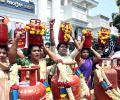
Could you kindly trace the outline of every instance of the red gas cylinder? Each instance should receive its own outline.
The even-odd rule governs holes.
[[[64,39],[65,40],[64,38],[64,34],[61,28],[60,27],[59,32],[58,39],[60,43],[65,43]]]
[[[46,89],[42,83],[40,82],[36,82],[37,78],[36,80],[36,71],[39,71],[39,67],[35,66],[31,67],[33,68],[20,68],[19,70],[21,74],[20,79],[21,77],[21,81],[19,86],[19,90],[20,94],[19,93],[20,100],[46,100]],[[28,83],[26,81],[25,83],[26,77],[26,72],[29,71],[30,73],[30,78],[29,76],[30,80]],[[37,76],[40,74],[37,72],[38,73]]]
[[[75,100],[80,100],[80,95],[81,97],[80,92],[80,80],[78,76],[74,75],[70,75],[71,79],[71,80],[72,81],[67,83],[70,84],[75,98]],[[54,75],[51,80],[51,86],[54,99],[55,100],[60,100],[61,99],[60,95],[60,91],[59,87],[60,87],[58,84],[58,75]],[[70,100],[68,99],[70,98],[66,99],[64,100]]]
[[[30,22],[30,24],[25,25],[30,28],[27,29],[28,35],[28,44],[31,45],[41,45],[43,42],[42,35],[38,34],[37,35],[37,31],[41,29],[41,25],[40,27],[41,21],[38,19],[31,19]],[[32,32],[34,33],[31,33]]]
[[[120,88],[120,59],[117,58],[115,59],[117,63],[114,65],[114,67],[117,72],[117,76],[118,80],[117,79],[118,83],[118,87]]]
[[[36,35],[28,34],[28,44],[31,45],[41,45],[42,42],[43,44],[43,40],[41,35]]]
[[[70,39],[67,35],[67,38],[65,35],[66,33],[64,32],[68,31],[70,32],[67,32],[68,35],[72,33],[73,32],[69,30],[72,30],[69,28],[72,28],[69,23],[61,23],[59,30],[58,39],[59,43],[68,43]],[[68,40],[65,39],[66,37],[67,39]]]
[[[85,48],[90,48],[92,45],[92,37],[88,36],[85,36],[85,40],[83,46]]]
[[[112,100],[105,92],[105,91],[102,87],[98,80],[97,76],[95,74],[95,79],[94,84],[95,82],[94,88],[94,92],[96,99],[97,100]],[[108,68],[103,68],[104,71],[108,79],[112,84],[113,88],[117,88],[118,84],[117,83],[117,71],[115,69],[111,68],[112,64],[109,68],[107,67]],[[98,91],[99,91],[99,92],[98,93]]]
[[[3,23],[4,19],[4,17],[0,16],[0,45],[6,45],[8,41],[8,29],[7,25]]]
[[[16,29],[14,31],[14,38],[15,38],[17,33],[20,33],[21,36],[18,42],[18,48],[24,48],[25,47],[26,39],[26,32],[24,28],[22,28],[22,24],[18,22],[16,22],[17,26],[16,24]]]

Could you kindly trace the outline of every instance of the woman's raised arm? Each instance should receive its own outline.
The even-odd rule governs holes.
[[[18,42],[20,38],[20,34],[18,32],[16,36],[16,37],[11,47],[8,52],[8,57],[11,64],[15,63],[16,62],[17,52]]]

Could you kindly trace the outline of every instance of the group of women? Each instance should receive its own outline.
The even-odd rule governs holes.
[[[97,71],[98,69],[100,74],[105,72],[101,72],[99,69],[98,63],[99,63],[97,59],[101,58],[101,55],[95,51],[92,47],[90,48],[84,48],[83,45],[85,38],[83,35],[81,42],[79,43],[73,36],[72,38],[76,47],[72,53],[68,54],[68,44],[66,43],[59,43],[56,48],[55,44],[53,28],[55,20],[51,20],[50,23],[50,35],[51,45],[52,46],[48,47],[44,45],[29,45],[28,48],[28,56],[26,57],[19,58],[17,54],[17,48],[18,42],[20,38],[20,34],[18,33],[12,44],[12,45],[8,50],[7,46],[0,46],[0,100],[9,100],[9,77],[8,79],[9,74],[9,70],[11,65],[15,63],[22,66],[26,66],[30,65],[31,66],[35,65],[40,66],[40,82],[44,83],[45,82],[52,88],[52,84],[51,82],[52,78],[58,77],[57,80],[59,85],[63,84],[63,86],[62,86],[66,92],[63,93],[64,94],[66,93],[66,95],[62,95],[60,94],[61,99],[65,100],[63,99],[69,98],[69,100],[77,100],[72,90],[72,85],[68,83],[73,79],[77,79],[81,80],[81,81],[78,88],[80,89],[82,96],[78,99],[82,98],[91,99],[91,95],[90,90],[93,89],[94,86],[93,81],[93,71],[97,69]],[[58,100],[54,98],[55,93],[54,93],[53,89],[50,90],[52,91],[46,91],[46,100]],[[108,86],[107,88],[109,88],[111,85],[112,84],[101,75],[101,77],[99,79],[100,83],[101,82],[105,81]],[[93,57],[90,57],[90,52],[94,53],[93,54]],[[103,80],[100,80],[102,76]],[[118,95],[120,97],[119,92]],[[53,77],[48,77],[51,76]]]

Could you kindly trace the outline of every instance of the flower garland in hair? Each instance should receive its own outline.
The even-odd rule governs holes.
[[[82,30],[82,35],[84,35],[84,36],[93,38],[93,34],[91,30],[88,28],[86,28]]]
[[[71,24],[69,23],[61,23],[60,27],[64,34],[64,38],[65,42],[69,41],[71,36],[72,30],[73,29]]]
[[[31,23],[26,25],[25,27],[26,31],[28,31],[30,34],[35,35],[44,35],[47,30],[47,26],[46,28],[45,24],[40,24],[42,23],[38,24],[37,24],[32,21]]]
[[[98,32],[98,39],[100,40],[101,44],[106,44],[108,40],[110,37],[110,30],[105,28],[101,28]]]

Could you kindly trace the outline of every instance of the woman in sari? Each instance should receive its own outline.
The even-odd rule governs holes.
[[[100,58],[101,57],[99,53],[98,53],[91,47],[90,49],[88,48],[83,48],[79,54],[78,58],[79,56],[79,58],[76,59],[77,62],[80,70],[81,72],[81,74],[82,72],[84,76],[86,81],[91,89],[91,85],[89,84],[90,82],[91,75],[92,71],[93,67],[92,69],[93,64],[95,64],[95,60],[92,60],[91,56],[90,58],[90,50],[91,50],[96,57],[96,58]]]
[[[57,58],[58,60],[57,68],[56,73],[53,77],[52,79],[53,81],[55,77],[58,77],[58,80],[55,80],[59,83],[57,84],[59,89],[59,90],[55,92],[55,91],[56,90],[52,89],[54,93],[52,94],[56,97],[55,100],[57,100],[61,98],[63,100],[69,97],[69,100],[76,100],[74,93],[72,91],[71,85],[72,86],[70,83],[71,83],[77,79],[78,82],[79,80],[79,78],[75,76],[74,77],[74,73],[71,65],[75,65],[76,63],[76,61],[74,60],[76,56],[79,52],[81,50],[81,46],[84,42],[84,36],[82,42],[80,46],[79,45],[76,39],[73,38],[74,42],[76,46],[76,49],[70,54],[69,55],[67,51],[68,49],[68,44],[66,43],[60,43],[57,45],[57,49],[58,53],[56,54],[54,54],[54,53],[50,51],[46,48],[45,49],[45,50],[50,53],[48,53],[51,58],[52,60],[53,58],[53,60]],[[73,75],[73,77],[69,77],[72,75]],[[77,87],[78,89],[79,91],[79,86]],[[57,92],[60,91],[60,94],[58,93]],[[74,79],[72,78],[75,77]],[[62,87],[61,85],[62,83]],[[58,98],[57,96],[58,94]],[[62,93],[63,92],[65,93]]]
[[[90,48],[82,48],[82,49],[79,53],[76,58],[76,61],[78,65],[78,70],[77,68],[76,73],[78,76],[82,76],[80,75],[84,76],[80,79],[82,79],[81,83],[82,85],[81,84],[82,97],[84,97],[88,99],[92,98],[91,97],[90,93],[90,89],[94,88],[93,87],[93,81],[92,83],[93,79],[93,72],[94,66],[93,68],[94,64],[95,66],[96,60],[91,58],[90,55],[90,49],[96,57],[96,58],[100,58],[101,57],[99,53],[97,53],[92,47]]]
[[[7,47],[5,46],[0,46],[0,100],[9,100],[9,90],[8,77],[9,66],[9,62],[7,56]]]
[[[52,92],[51,91],[48,83],[47,82],[47,71],[46,60],[45,55],[46,57],[46,51],[45,53],[43,48],[45,48],[44,46],[40,44],[41,45],[33,44],[35,45],[30,45],[29,43],[28,50],[28,57],[22,58],[22,59],[20,58],[16,59],[17,53],[17,45],[18,41],[14,41],[14,42],[10,49],[9,53],[10,59],[12,62],[13,63],[17,63],[18,65],[25,66],[32,66],[37,65],[35,66],[40,66],[40,82],[41,82],[45,85],[46,89],[46,100],[53,100]],[[16,36],[16,39],[17,37],[19,41],[20,36],[19,32]],[[50,28],[54,28],[53,27],[53,24],[55,23],[51,22],[49,23],[53,23],[52,26],[50,24]],[[51,29],[49,30],[53,31]],[[53,60],[56,61],[56,59]]]

